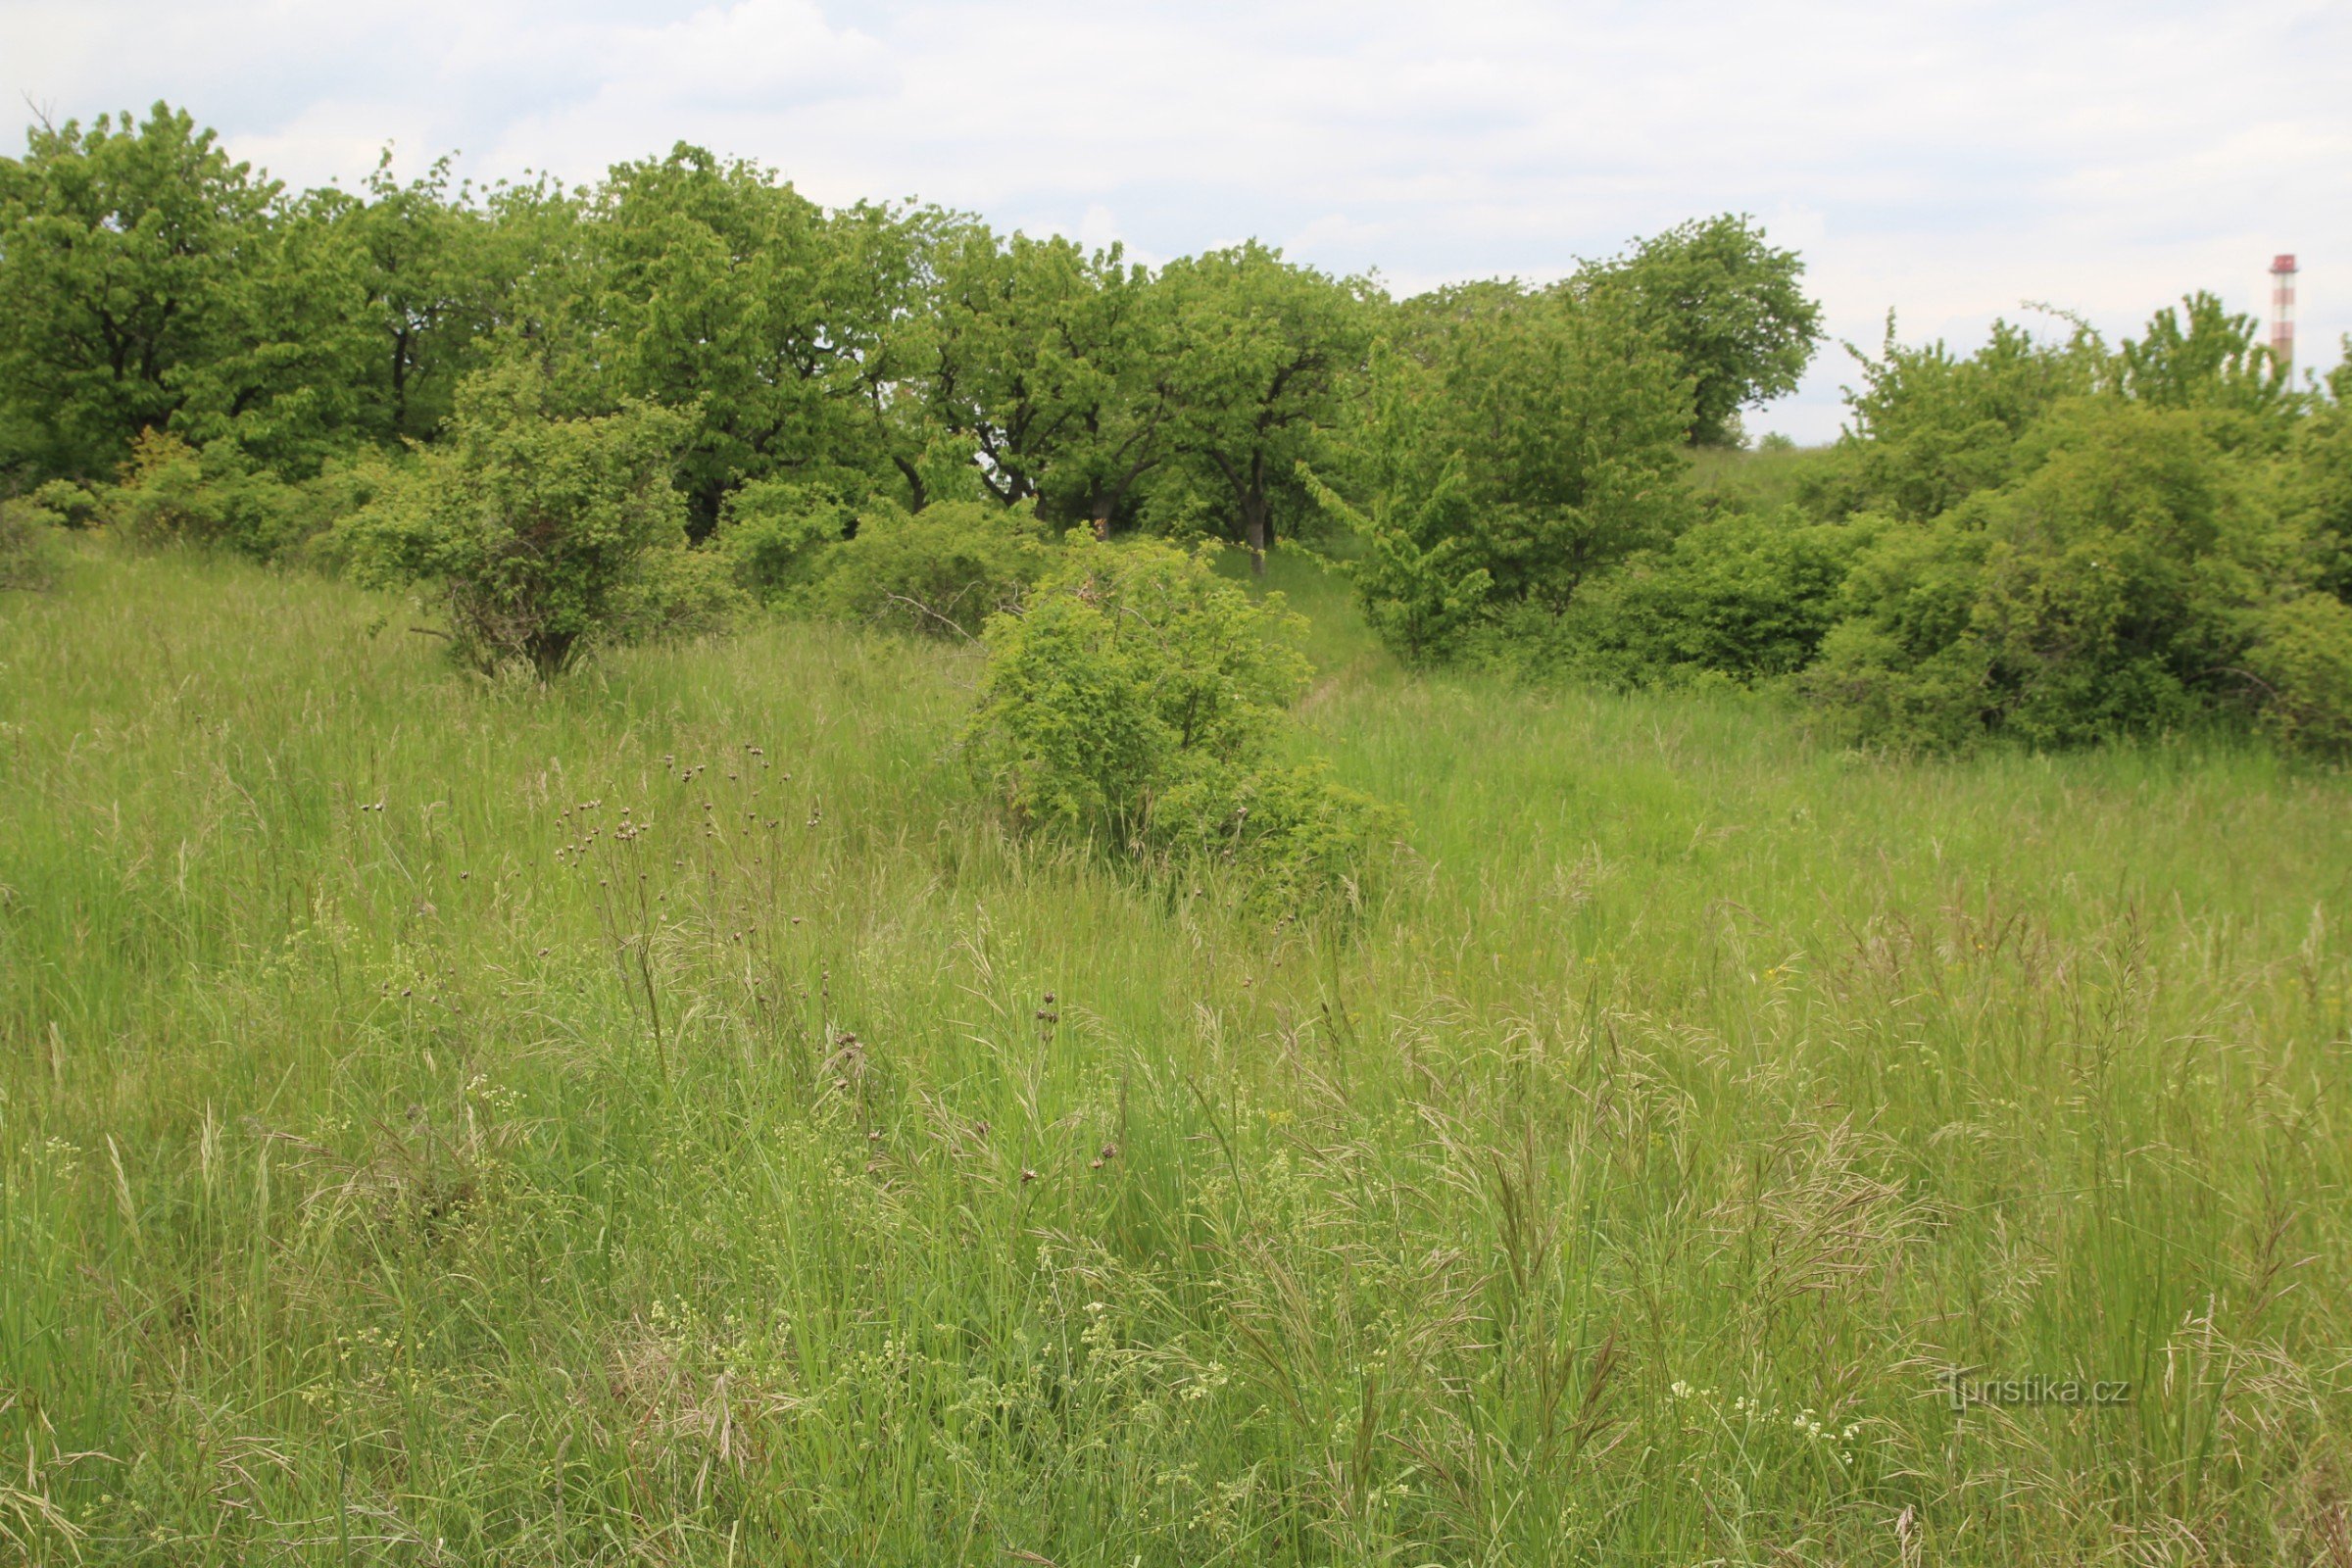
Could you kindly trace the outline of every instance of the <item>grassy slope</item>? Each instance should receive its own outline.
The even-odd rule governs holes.
[[[1307,716],[1344,775],[1411,810],[1419,861],[1347,931],[1250,928],[1206,890],[1143,890],[1079,856],[1005,843],[951,755],[969,656],[782,625],[720,647],[618,655],[550,696],[468,684],[384,601],[220,563],[84,561],[56,595],[0,598],[0,1533],[46,1561],[738,1562],[1838,1561],[2316,1561],[2345,1520],[2352,1298],[2344,784],[2243,752],[2144,751],[1902,767],[1840,757],[1747,707],[1403,681],[1369,650],[1335,588],[1281,559],[1328,670]],[[2119,1410],[1948,1410],[1935,1369],[2134,1380]]]

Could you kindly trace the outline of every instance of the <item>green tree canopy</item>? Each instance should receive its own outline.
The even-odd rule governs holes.
[[[1217,514],[1262,569],[1264,553],[1275,537],[1278,502],[1300,493],[1296,477],[1298,464],[1315,457],[1320,436],[1340,416],[1343,383],[1363,365],[1373,334],[1368,286],[1286,263],[1279,252],[1253,242],[1169,263],[1160,272],[1172,353],[1165,369],[1170,405],[1169,440],[1185,462],[1192,481],[1220,499]]]
[[[348,328],[348,301],[358,293],[354,270],[315,203],[285,201],[281,188],[231,159],[188,114],[158,104],[143,123],[123,115],[32,129],[24,158],[0,160],[0,436],[13,444],[0,463],[41,473],[98,477],[113,471],[143,428],[178,428],[199,442],[233,433],[274,462],[312,467],[351,422],[354,338]]]
[[[1694,384],[1689,438],[1695,445],[1740,445],[1740,413],[1795,389],[1822,337],[1821,308],[1802,289],[1804,263],[1796,251],[1770,246],[1763,228],[1746,216],[1728,214],[1685,223],[1638,243],[1627,255],[1584,269],[1570,286],[1579,290],[1621,290],[1630,295],[1637,319],[1677,357]]]

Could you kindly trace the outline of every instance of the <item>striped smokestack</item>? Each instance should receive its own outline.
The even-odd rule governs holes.
[[[2272,278],[2271,350],[2281,372],[2292,365],[2294,344],[2294,317],[2296,259],[2292,254],[2276,255],[2270,270]]]

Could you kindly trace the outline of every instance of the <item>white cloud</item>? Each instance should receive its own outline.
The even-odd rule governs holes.
[[[2250,9],[2209,3],[1809,5],[1478,3],[1448,7],[1214,0],[1114,7],[1069,0],[648,4],[640,0],[414,0],[380,3],[0,3],[0,86],[69,116],[170,97],[220,126],[233,148],[297,183],[363,173],[385,138],[414,160],[456,146],[478,178],[538,167],[577,179],[686,138],[769,162],[819,200],[915,195],[1155,259],[1254,234],[1337,271],[1378,270],[1396,287],[1497,272],[1546,276],[1688,216],[1745,209],[1807,254],[1836,332],[1872,344],[1890,306],[1911,334],[1969,338],[2028,298],[2063,303],[2120,333],[2185,289],[2209,286],[2252,310],[2272,251],[2302,253],[2307,356],[2352,326],[2352,212],[2341,173],[2352,151],[2352,13],[2322,0]],[[1755,422],[1815,439],[1835,430],[1844,357],[1830,353],[1801,395]]]

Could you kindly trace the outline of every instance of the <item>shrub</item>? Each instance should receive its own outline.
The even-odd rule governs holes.
[[[306,538],[318,525],[299,491],[252,463],[233,442],[218,440],[200,449],[168,432],[149,429],[138,437],[116,484],[96,498],[97,513],[132,542],[149,548],[177,544],[226,548],[259,559],[270,559]]]
[[[85,485],[70,479],[54,479],[38,487],[29,498],[32,505],[51,514],[60,525],[76,531],[92,528],[104,521],[100,497]]]
[[[357,576],[375,585],[428,584],[443,596],[457,655],[483,671],[518,662],[547,680],[596,644],[659,632],[685,599],[710,605],[708,570],[683,564],[685,505],[670,482],[671,455],[684,427],[678,415],[637,404],[601,416],[562,417],[552,412],[547,375],[537,365],[516,360],[476,373],[461,385],[448,435],[346,525],[345,546]]]
[[[56,575],[61,549],[58,518],[53,512],[32,502],[21,500],[0,500],[0,590],[36,590],[48,587]]]
[[[2035,428],[2031,471],[1997,492],[1977,496],[1926,526],[1891,529],[1857,560],[1843,593],[1845,612],[1805,682],[1856,737],[1900,745],[1961,746],[1982,734],[2008,734],[2037,745],[2066,745],[2178,725],[2216,706],[2244,641],[2245,611],[2294,563],[2264,487],[2206,435],[2202,415],[2088,399]]]
[[[1358,508],[1302,463],[1298,477],[1320,509],[1362,541],[1359,555],[1343,564],[1369,628],[1408,667],[1423,668],[1452,660],[1488,611],[1494,577],[1488,569],[1474,564],[1476,545],[1468,514],[1473,506],[1464,457],[1426,438],[1435,380],[1382,346],[1375,354],[1361,443],[1342,455],[1366,502]]]
[[[1767,514],[1729,513],[1693,527],[1665,549],[1635,557],[1622,569],[1592,582],[1565,615],[1558,642],[1569,668],[1590,678],[1625,685],[1712,673],[1747,686],[1793,674],[1811,663],[1839,613],[1841,590],[1857,557],[1886,530],[1882,519],[1864,517],[1845,524],[1810,523],[1791,507]]]
[[[854,537],[827,550],[816,565],[812,601],[820,611],[924,634],[977,636],[991,615],[1018,609],[1027,590],[1045,572],[1054,554],[1029,506],[1009,508],[982,502],[938,502],[913,514],[894,507],[878,508],[859,516]]]
[[[686,640],[724,634],[748,607],[747,596],[736,579],[731,561],[710,548],[660,548],[647,553],[614,594],[608,640],[625,643]]]
[[[753,597],[769,604],[783,603],[807,586],[828,547],[848,539],[857,529],[857,515],[849,503],[834,489],[780,480],[760,480],[745,485],[724,501],[715,543],[730,563],[736,582]]]
[[[1073,832],[1149,860],[1232,863],[1267,900],[1295,906],[1344,886],[1398,829],[1394,810],[1331,782],[1318,767],[1286,766],[1278,757],[1310,668],[1293,642],[1299,620],[1273,595],[1262,605],[1210,569],[1205,550],[1192,556],[1151,541],[1116,547],[1085,540],[1039,584],[1020,614],[997,616],[987,627],[988,663],[969,738],[975,761],[1021,824]]]
[[[2311,592],[2265,611],[2255,619],[2256,635],[2245,657],[2246,668],[2261,685],[2260,723],[2265,730],[2291,747],[2330,757],[2352,757],[2352,608],[2328,594]]]
[[[2338,403],[2311,416],[2298,431],[2287,471],[2290,499],[2305,533],[2315,585],[2341,598],[2352,599],[2352,409]]]

